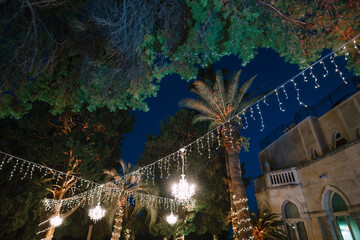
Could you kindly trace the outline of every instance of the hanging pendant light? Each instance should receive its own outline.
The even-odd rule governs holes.
[[[61,225],[63,221],[62,217],[61,219],[59,215],[57,215],[51,218],[50,219],[50,225],[54,227],[57,227]]]
[[[171,225],[175,224],[177,222],[178,218],[178,217],[173,214],[173,212],[171,212],[171,214],[166,217],[167,222]]]
[[[186,149],[182,148],[180,149],[181,153],[182,163],[182,171],[181,178],[178,184],[174,184],[172,190],[172,194],[175,198],[176,200],[181,202],[185,202],[189,201],[191,197],[195,194],[195,185],[193,184],[190,185],[185,178],[184,169],[184,154],[185,150]]]
[[[95,223],[104,217],[105,215],[106,210],[102,208],[101,207],[98,202],[98,205],[96,207],[89,210],[89,215],[90,219],[94,221]]]

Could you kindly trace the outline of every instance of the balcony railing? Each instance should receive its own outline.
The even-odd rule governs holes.
[[[275,187],[294,184],[299,184],[300,182],[296,168],[293,167],[293,168],[278,170],[269,172],[265,175],[267,175],[267,183],[268,187]]]

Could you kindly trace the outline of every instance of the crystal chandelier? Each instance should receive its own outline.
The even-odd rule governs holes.
[[[195,188],[194,184],[190,185],[188,183],[186,179],[185,180],[184,167],[184,153],[185,149],[181,147],[180,152],[181,150],[182,164],[182,171],[181,178],[178,184],[174,184],[172,190],[172,194],[175,198],[176,200],[181,202],[185,202],[189,201],[191,197],[195,194]]]
[[[50,222],[51,226],[56,227],[60,226],[62,224],[63,220],[59,215],[57,215],[55,216],[51,218],[50,217]]]
[[[90,219],[94,221],[95,223],[99,220],[103,218],[105,215],[106,210],[100,207],[99,203],[96,207],[89,210],[89,215]]]
[[[176,223],[178,219],[177,216],[174,215],[172,211],[171,214],[166,217],[167,222],[171,225],[175,224]]]

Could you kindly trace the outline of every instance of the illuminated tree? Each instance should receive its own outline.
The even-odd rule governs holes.
[[[251,234],[245,187],[243,182],[239,158],[240,151],[244,144],[248,144],[247,140],[239,135],[239,131],[241,126],[240,122],[230,121],[233,116],[246,108],[258,100],[260,96],[254,97],[254,93],[246,93],[255,78],[254,76],[239,88],[239,78],[241,71],[239,71],[232,77],[231,81],[224,81],[223,75],[217,74],[215,83],[200,81],[195,81],[191,90],[198,95],[201,99],[186,99],[182,100],[181,105],[182,105],[200,112],[193,120],[194,123],[204,121],[210,121],[210,128],[217,127],[221,132],[222,138],[222,142],[228,154],[228,172],[230,179],[229,187],[230,191],[230,198],[232,205],[232,221],[235,239],[249,239]],[[212,86],[207,85],[212,84]]]

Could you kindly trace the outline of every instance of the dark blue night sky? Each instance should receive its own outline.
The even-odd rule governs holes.
[[[143,150],[147,134],[159,133],[160,129],[159,122],[164,120],[180,109],[178,102],[184,98],[194,96],[187,90],[190,83],[183,80],[177,75],[171,75],[163,79],[157,97],[149,99],[147,101],[150,108],[150,112],[145,112],[135,111],[136,117],[136,123],[132,132],[126,135],[122,149],[123,160],[136,164]],[[280,125],[288,123],[294,118],[294,114],[302,108],[296,98],[296,91],[291,83],[285,87],[289,97],[286,101],[284,93],[279,92],[279,96],[282,101],[285,112],[280,111],[276,96],[272,95],[268,101],[269,105],[261,104],[260,105],[264,121],[265,129],[261,131],[261,122],[257,111],[254,112],[255,121],[248,116],[249,127],[242,131],[242,135],[250,138],[250,147],[249,152],[242,152],[239,159],[246,162],[246,175],[253,178],[259,176],[261,173],[258,156],[260,150],[260,141]],[[272,90],[300,72],[300,70],[297,65],[286,63],[278,54],[271,50],[260,49],[258,54],[253,61],[245,67],[241,67],[241,61],[232,56],[222,58],[216,65],[216,69],[226,68],[233,72],[242,68],[242,73],[239,81],[244,82],[257,73],[257,75],[252,87],[256,87],[264,84],[263,91],[267,91]],[[302,77],[295,78],[297,85],[300,90],[300,99],[306,104],[310,106],[314,104],[327,95],[337,87],[343,84],[338,72],[334,72],[334,66],[327,57],[324,62],[330,74],[325,78],[322,77],[325,72],[322,66],[318,64],[314,66],[313,73],[317,77],[320,88],[315,88],[314,79],[306,72],[308,83],[304,82]],[[247,190],[251,212],[257,210],[253,184]],[[344,57],[340,56],[336,58],[336,62],[346,78],[352,76],[344,67]]]

